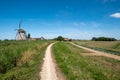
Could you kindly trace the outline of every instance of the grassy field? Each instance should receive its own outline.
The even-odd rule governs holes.
[[[44,54],[46,47],[53,41],[1,41],[0,44],[0,80],[39,80],[39,74],[41,65],[43,61]]]
[[[120,61],[109,58],[97,56],[84,56],[80,54],[90,53],[88,52],[90,51],[86,51],[82,49],[78,48],[74,46],[69,43],[65,42],[58,42],[53,46],[52,50],[55,56],[56,62],[57,60],[58,65],[64,74],[67,78],[67,80],[120,80]]]
[[[111,53],[115,54],[120,55],[120,41],[74,41],[75,44],[76,42],[76,44],[88,47],[98,50],[103,51],[110,53]]]

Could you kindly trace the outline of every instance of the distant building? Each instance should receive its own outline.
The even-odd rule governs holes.
[[[36,38],[31,38],[32,41],[36,41]]]
[[[32,41],[41,40],[45,40],[45,38],[41,36],[40,38],[31,38]]]
[[[69,41],[69,39],[68,38],[64,38],[64,41]]]
[[[41,36],[40,39],[41,40],[45,40],[45,38]]]

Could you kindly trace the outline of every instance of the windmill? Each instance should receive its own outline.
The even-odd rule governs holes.
[[[26,31],[22,29],[21,30],[22,19],[19,24],[18,29],[16,29],[17,31],[15,38],[17,40],[26,40],[27,39],[26,35]]]

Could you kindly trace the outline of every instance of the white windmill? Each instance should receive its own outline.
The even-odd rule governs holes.
[[[17,33],[15,37],[16,40],[27,40],[26,31],[22,29],[21,30],[22,19],[19,24],[19,26],[17,30],[16,28],[17,32]]]

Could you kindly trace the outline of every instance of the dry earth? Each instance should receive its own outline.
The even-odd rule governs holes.
[[[102,56],[110,58],[114,58],[115,59],[120,60],[120,56],[119,56],[112,54],[107,53],[98,51],[88,48],[78,45],[75,44],[71,42],[71,44],[80,48],[90,51],[90,53],[89,54],[87,53],[86,55],[91,55]]]
[[[51,48],[54,43],[53,43],[49,45],[46,50],[43,64],[42,69],[42,71],[40,73],[41,80],[65,80],[65,79],[62,74],[58,66],[57,65],[56,60],[55,62],[54,56],[51,51]]]

